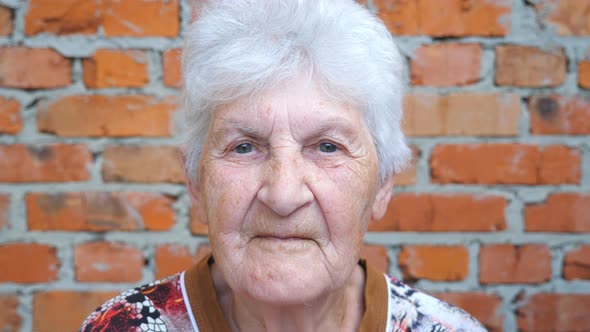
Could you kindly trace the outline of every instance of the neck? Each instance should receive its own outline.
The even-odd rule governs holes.
[[[317,331],[357,331],[364,312],[364,299],[365,273],[361,267],[357,266],[343,287],[322,295],[308,303],[285,305],[257,301],[245,295],[234,293],[224,280],[221,274],[214,264],[211,268],[212,275],[219,303],[232,330],[244,332],[255,331],[279,331],[283,332],[298,331],[312,332]]]

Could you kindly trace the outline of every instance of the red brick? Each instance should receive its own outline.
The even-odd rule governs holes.
[[[202,222],[199,218],[199,214],[196,207],[192,206],[190,212],[190,226],[189,226],[192,234],[197,235],[208,235],[208,225]]]
[[[379,221],[369,223],[368,231],[400,231],[433,232],[463,231],[480,232],[503,230],[507,228],[504,213],[507,203],[504,198],[497,196],[458,194],[449,195],[445,194],[427,194],[401,193],[395,195],[390,202],[385,216]]]
[[[402,35],[418,35],[422,34],[440,37],[445,36],[504,36],[510,31],[511,0],[503,0],[488,1],[484,0],[465,1],[457,0],[422,0],[418,1],[396,0],[375,0],[374,3],[378,10],[378,14],[392,33]]]
[[[166,86],[175,87],[180,87],[182,83],[181,62],[181,49],[172,49],[164,52],[163,55],[162,65],[163,67],[163,81]]]
[[[89,96],[67,96],[50,103],[42,103],[39,109],[38,118],[38,127],[41,132],[52,133],[59,136],[72,137],[86,136],[91,137],[105,136],[116,137],[143,136],[148,137],[162,137],[171,136],[173,132],[172,115],[177,106],[173,98],[166,98],[162,99],[149,96],[132,95],[128,96],[113,96],[91,95]]]
[[[95,88],[126,87],[143,87],[148,83],[149,79],[148,72],[147,57],[145,52],[134,50],[124,51],[116,50],[102,49],[95,52],[92,57],[83,61],[83,65],[84,71],[83,76],[86,87]]]
[[[152,183],[161,182],[184,183],[184,172],[182,166],[182,162],[178,148],[171,146],[111,146],[106,148],[103,154],[103,165],[102,172],[104,180],[108,182],[135,182]]]
[[[23,125],[22,120],[20,113],[20,104],[17,100],[5,98],[0,96],[0,134],[9,134],[14,135],[21,131]]]
[[[18,309],[19,301],[18,297],[10,295],[0,295],[0,330],[4,332],[16,332],[21,331],[22,319],[17,311]]]
[[[0,170],[0,182],[13,182],[17,183],[30,182],[55,182],[78,181],[89,180],[89,174],[86,166],[92,163],[92,156],[86,145],[74,145],[57,143],[57,144],[38,146],[27,146],[22,144],[8,145],[0,145]]]
[[[499,332],[503,331],[504,317],[501,311],[502,300],[499,296],[478,292],[463,292],[461,293],[436,293],[434,296],[450,304],[463,309],[468,312],[481,322],[490,332]]]
[[[137,282],[142,278],[143,256],[140,250],[123,244],[103,242],[93,242],[76,245],[74,249],[74,263],[76,280],[84,282]]]
[[[517,322],[519,331],[526,332],[586,332],[590,330],[590,315],[588,315],[588,308],[590,308],[590,294],[561,294],[541,293],[533,295],[528,298],[523,306],[518,309],[517,314]]]
[[[497,85],[503,85],[523,87],[555,87],[560,85],[565,81],[566,75],[566,59],[563,49],[549,50],[544,50],[534,47],[514,45],[505,45],[496,47],[496,72],[495,81]]]
[[[412,85],[420,85],[440,87],[471,84],[477,82],[481,77],[480,71],[482,52],[481,46],[476,44],[443,43],[445,44],[432,44],[419,47],[415,52],[411,62],[411,81]]]
[[[404,97],[404,114],[403,129],[405,134],[409,136],[447,136],[451,135],[468,136],[513,136],[518,135],[518,127],[520,115],[520,97],[515,94],[456,93],[447,96],[427,94],[409,94]]]
[[[102,304],[113,297],[117,295],[117,292],[84,292],[62,291],[35,292],[33,299],[33,331],[38,332],[73,331],[77,331],[80,326],[87,316]]]
[[[368,265],[372,266],[374,268],[378,271],[384,273],[388,273],[389,265],[389,260],[386,248],[380,245],[363,244],[362,248],[361,246],[360,256],[366,260]]]
[[[10,199],[8,195],[0,194],[0,231],[7,227],[8,225],[10,206]]]
[[[570,0],[566,1],[554,0],[545,0],[536,4],[536,9],[544,24],[553,28],[559,35],[590,36],[590,21],[587,19],[590,12],[590,0]]]
[[[486,184],[546,184],[579,183],[581,175],[581,153],[576,149],[560,146],[540,146],[517,144],[475,144],[473,145],[439,145],[433,149],[430,162],[431,176],[433,182],[442,184],[451,183]]]
[[[563,275],[565,279],[570,280],[581,279],[590,280],[590,245],[585,245],[570,251],[566,253],[564,261],[563,271]]]
[[[111,37],[123,36],[144,37],[150,36],[169,37],[176,37],[179,32],[179,23],[180,21],[178,0],[126,0],[124,1],[116,1],[110,2],[110,7],[104,18],[104,32],[106,36]]]
[[[508,244],[484,245],[480,250],[479,260],[480,266],[479,280],[483,284],[512,283],[541,283],[551,280],[551,253],[549,249],[546,245],[536,244],[530,244],[519,246]]]
[[[525,207],[525,230],[531,232],[590,232],[590,194],[570,193],[555,193],[548,196],[547,200],[543,203],[529,204]]]
[[[415,184],[416,180],[417,168],[417,164],[419,160],[421,153],[418,147],[412,144],[410,147],[412,151],[412,159],[406,169],[399,173],[395,175],[394,179],[395,183],[395,186],[405,186]]]
[[[467,277],[469,268],[469,257],[467,249],[461,246],[425,246],[406,246],[402,247],[398,256],[399,265],[405,280],[420,279],[428,279],[436,281],[456,281],[463,280]]]
[[[48,282],[57,280],[59,271],[60,263],[57,257],[55,248],[51,247],[47,245],[31,243],[5,243],[0,246],[0,282],[31,283]]]
[[[578,82],[579,86],[585,89],[590,89],[590,48],[587,52],[586,59],[579,62],[578,67]]]
[[[0,36],[9,36],[11,35],[13,30],[12,13],[10,9],[6,7],[0,6]]]
[[[586,135],[590,134],[590,100],[576,96],[569,97],[556,95],[547,95],[545,96],[535,96],[530,99],[529,106],[531,133],[535,134],[576,135]]]
[[[175,214],[172,206],[174,201],[170,198],[158,193],[120,193],[98,192],[87,192],[83,193],[57,193],[53,194],[39,193],[29,193],[26,197],[27,214],[29,229],[33,231],[91,231],[100,232],[114,230],[131,231],[142,230],[159,231],[168,230],[175,224]]]
[[[65,58],[54,50],[46,48],[31,48],[12,46],[0,47],[0,83],[0,87],[5,87],[27,89],[39,89],[63,87],[71,84],[71,61]]]
[[[208,245],[204,245],[199,247],[193,255],[186,246],[175,244],[166,244],[164,245],[159,245],[156,249],[155,257],[156,267],[156,279],[160,279],[172,275],[190,268],[193,264],[204,256],[210,254],[210,249]]]
[[[62,35],[63,34],[95,34],[102,23],[107,1],[101,0],[30,0],[28,3],[28,9],[25,18],[25,35],[32,35],[42,33],[46,33]]]

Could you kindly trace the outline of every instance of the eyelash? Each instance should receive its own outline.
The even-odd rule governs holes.
[[[236,144],[231,144],[227,152],[235,153],[239,155],[246,155],[258,150],[258,146],[254,142],[248,141],[243,141]],[[332,141],[328,140],[323,140],[318,142],[311,145],[309,145],[319,152],[326,154],[333,154],[344,149],[338,144]],[[323,145],[331,145],[329,146],[334,149],[331,151],[321,151]],[[249,149],[248,151],[240,152],[236,151],[241,147],[246,146],[244,145],[248,145]]]

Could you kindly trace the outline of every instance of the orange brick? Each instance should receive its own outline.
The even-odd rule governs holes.
[[[529,204],[525,207],[525,230],[531,232],[590,232],[590,194],[570,193],[555,193],[548,196],[547,200],[543,203]]]
[[[33,231],[91,231],[100,232],[114,230],[130,231],[141,230],[161,231],[170,229],[174,225],[175,219],[172,199],[163,195],[155,193],[120,193],[98,192],[87,192],[85,193],[57,193],[53,194],[39,193],[30,193],[26,195],[27,216],[29,229]]]
[[[31,243],[5,243],[0,246],[0,282],[31,283],[48,282],[57,280],[59,271],[60,263],[57,257],[55,248],[51,247],[47,245]]]
[[[149,81],[147,59],[145,52],[133,50],[125,51],[102,49],[95,52],[92,57],[83,61],[84,75],[83,73],[84,82],[87,87],[94,88],[125,87],[141,87],[146,85]]]
[[[388,273],[389,265],[389,260],[387,250],[384,246],[379,245],[363,244],[360,253],[360,257],[366,259],[367,263],[378,271],[384,273]]]
[[[590,60],[584,60],[579,63],[578,68],[578,80],[579,86],[585,89],[590,89]]]
[[[123,244],[103,242],[93,242],[76,245],[74,249],[74,263],[76,280],[84,282],[137,282],[142,278],[143,256],[140,250]]]
[[[588,308],[590,308],[590,294],[563,294],[541,293],[532,295],[526,301],[524,305],[517,309],[517,324],[520,332],[553,332],[557,331],[562,332],[584,332],[590,330],[590,315],[588,315]]]
[[[33,299],[33,331],[38,332],[71,331],[77,331],[80,326],[86,317],[103,303],[117,295],[117,292],[82,292],[60,291],[35,292]]]
[[[186,246],[174,244],[166,244],[164,245],[159,245],[156,249],[155,257],[156,267],[156,279],[159,279],[176,274],[189,268],[204,256],[210,254],[210,249],[208,245],[201,245],[193,255]]]
[[[53,50],[45,48],[31,48],[11,46],[0,47],[0,80],[0,86],[5,87],[27,89],[39,89],[63,87],[71,84],[71,61],[65,58],[61,55]]]
[[[483,284],[512,283],[541,283],[551,280],[551,253],[549,249],[546,245],[536,244],[529,244],[521,246],[516,246],[509,244],[484,245],[480,250],[479,260],[480,264],[479,280]]]
[[[460,246],[428,246],[406,246],[402,247],[398,256],[399,265],[405,280],[420,279],[428,279],[436,281],[456,281],[463,280],[467,277],[469,268],[469,260],[467,248]]]
[[[163,81],[166,86],[175,87],[180,87],[182,83],[181,62],[181,49],[172,49],[164,52],[163,55],[162,65],[163,67]]]
[[[590,100],[576,96],[569,97],[556,95],[546,95],[544,96],[535,96],[530,99],[529,106],[531,133],[535,134],[580,135],[586,135],[590,134]]]
[[[102,172],[104,180],[108,182],[137,182],[152,183],[161,182],[184,183],[184,172],[182,166],[182,162],[178,148],[173,146],[110,146],[106,148],[103,154],[103,165]]]
[[[482,51],[481,46],[476,44],[443,43],[445,44],[432,44],[419,47],[415,52],[410,65],[411,77],[411,84],[440,87],[471,84],[477,82],[481,77],[480,71]]]
[[[18,313],[18,309],[19,301],[18,297],[10,295],[0,295],[0,330],[4,332],[16,332],[21,331],[22,319]]]
[[[488,330],[490,332],[499,332],[503,331],[504,317],[501,311],[502,300],[501,300],[500,296],[477,292],[464,292],[460,293],[435,293],[434,296],[450,304],[463,309],[468,312],[481,322]]]
[[[101,0],[30,0],[28,3],[28,9],[25,16],[25,35],[32,35],[42,33],[46,33],[62,35],[63,34],[95,34],[102,23],[107,1]]]
[[[505,199],[498,196],[455,194],[451,195],[439,194],[427,194],[401,193],[395,195],[390,202],[385,216],[379,221],[369,223],[368,231],[400,231],[433,232],[461,231],[482,232],[503,230],[507,227],[504,214],[507,203]]]
[[[104,34],[109,37],[125,36],[144,37],[148,36],[171,37],[176,37],[179,32],[179,23],[180,21],[178,0],[128,0],[124,1],[116,1],[110,2],[109,11],[105,14],[104,21]]]
[[[430,163],[432,181],[436,183],[504,184],[544,184],[579,183],[581,175],[581,156],[578,150],[561,146],[540,146],[517,144],[480,144],[476,145],[438,145],[432,151]]]
[[[0,170],[0,182],[13,182],[17,183],[30,182],[55,182],[78,181],[89,180],[89,174],[86,166],[92,163],[92,156],[86,146],[82,145],[59,144],[39,146],[27,146],[22,144],[8,145],[0,145]]]
[[[540,16],[543,23],[554,28],[559,35],[590,36],[590,22],[588,19],[588,13],[590,13],[590,0],[570,0],[566,1],[554,0],[544,0],[544,1],[536,3],[535,7],[537,12]]]
[[[10,9],[6,7],[0,6],[0,36],[7,36],[11,35],[13,30],[12,13]]]
[[[454,0],[422,0],[418,1],[396,0],[375,0],[374,3],[378,10],[378,14],[392,33],[402,35],[418,35],[422,34],[440,37],[445,36],[504,36],[510,31],[511,0],[497,0],[493,1],[479,0],[468,1]]]
[[[395,183],[395,186],[405,186],[415,184],[416,180],[417,168],[417,164],[419,160],[421,153],[417,146],[411,145],[410,147],[412,151],[412,159],[408,167],[401,172],[395,175],[394,179]]]
[[[456,93],[446,96],[427,94],[409,94],[404,97],[404,110],[403,129],[405,134],[409,136],[446,136],[450,135],[469,136],[513,136],[518,135],[518,126],[520,115],[520,99],[518,95],[511,94]]]
[[[21,131],[23,125],[22,120],[20,113],[20,104],[17,100],[5,98],[0,96],[0,134],[9,134],[14,135]]]
[[[44,103],[40,106],[37,120],[40,131],[67,137],[87,136],[92,137],[102,136],[121,137],[137,136],[154,137],[162,137],[171,136],[173,132],[172,115],[177,106],[173,98],[160,99],[155,97],[138,95],[130,96],[113,96],[91,95],[89,96],[68,96],[49,103]]]
[[[570,251],[566,255],[564,261],[563,271],[563,275],[565,279],[570,280],[581,279],[590,280],[590,245],[585,245]]]
[[[514,45],[504,45],[496,47],[496,72],[495,81],[497,85],[503,85],[523,87],[555,87],[560,85],[565,81],[566,75],[566,59],[563,49],[547,51],[534,47]]]
[[[1,194],[0,197],[0,231],[7,227],[8,225],[10,206],[10,199],[8,195]]]
[[[196,207],[192,206],[190,212],[190,226],[189,226],[192,234],[197,235],[208,235],[208,225],[202,222],[199,218],[200,218],[199,213]]]

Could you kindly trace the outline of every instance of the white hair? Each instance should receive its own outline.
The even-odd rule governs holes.
[[[183,149],[185,156],[185,167],[191,181],[197,181],[201,151],[214,110],[221,106],[261,93],[270,88],[304,73],[309,75],[328,97],[353,104],[361,109],[376,148],[379,164],[379,175],[381,182],[391,173],[400,171],[408,161],[410,152],[400,127],[402,115],[402,96],[405,84],[404,62],[390,34],[381,21],[353,0],[213,0],[203,6],[196,21],[190,28],[185,39],[182,62],[184,111],[186,116],[188,133]]]

